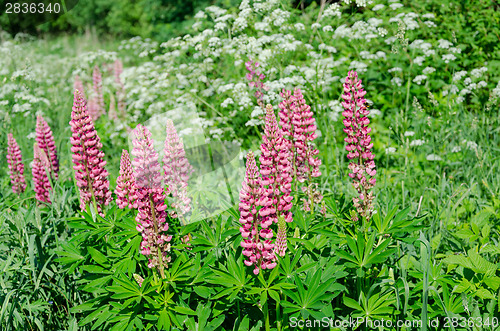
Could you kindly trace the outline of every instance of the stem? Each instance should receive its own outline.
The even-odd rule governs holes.
[[[151,211],[151,213],[153,218],[153,222],[155,231],[155,235],[158,235],[158,227],[153,200],[151,194],[149,196]],[[159,265],[159,269],[161,277],[163,280],[165,278],[162,254],[161,250],[157,246],[158,261]]]
[[[239,300],[235,301],[237,302],[237,308],[238,316],[238,320],[241,326],[241,318],[240,309],[240,305]]]
[[[270,325],[269,314],[268,305],[268,301],[266,301],[265,305],[264,303],[263,311],[265,319],[265,329],[266,331],[270,331]]]
[[[276,315],[277,327],[277,331],[281,331],[281,320],[280,307],[279,302],[276,302]],[[280,296],[279,292],[278,295],[279,296]]]

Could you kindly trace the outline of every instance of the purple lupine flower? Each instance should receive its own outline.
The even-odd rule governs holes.
[[[39,148],[43,150],[47,156],[49,161],[49,167],[51,176],[55,179],[59,178],[58,177],[59,167],[59,163],[54,138],[51,130],[48,124],[42,116],[38,116],[36,126],[36,140]]]
[[[26,184],[24,174],[24,165],[22,161],[22,157],[21,152],[19,146],[12,133],[8,133],[8,139],[7,160],[11,181],[12,189],[15,194],[20,194],[24,192],[26,188]]]
[[[108,205],[111,200],[111,193],[109,189],[108,173],[105,167],[106,163],[102,150],[102,144],[87,110],[86,102],[80,91],[75,90],[74,95],[74,105],[73,105],[70,124],[72,132],[72,136],[70,140],[72,145],[71,150],[73,154],[73,160],[76,180],[80,193],[80,208],[84,210],[86,205],[94,201],[98,212],[101,213],[104,206]]]
[[[359,195],[353,198],[354,205],[360,215],[368,220],[373,212],[373,201],[374,197],[371,191],[376,182],[375,176],[376,174],[374,156],[371,151],[373,146],[370,135],[371,129],[367,126],[370,122],[368,118],[369,111],[366,105],[366,100],[364,97],[366,93],[362,86],[362,82],[355,71],[350,71],[344,84],[343,103],[344,111],[342,114],[344,118],[343,122],[345,126],[344,131],[347,135],[345,141],[347,144],[346,149],[348,152],[347,158],[351,161],[349,165],[349,175],[353,180],[353,184]],[[358,220],[356,215],[354,221]]]
[[[244,239],[241,243],[243,250],[242,254],[248,258],[244,263],[248,266],[254,265],[254,274],[257,275],[261,269],[273,269],[276,265],[276,257],[274,253],[274,244],[272,243],[273,231],[269,227],[273,222],[270,220],[265,220],[257,209],[258,206],[269,207],[270,205],[269,201],[263,201],[263,190],[258,168],[256,164],[255,157],[252,151],[247,154],[246,173],[245,178],[242,184],[242,188],[240,192],[240,201],[239,206],[241,227],[240,231]]]
[[[158,154],[154,149],[150,131],[145,127],[139,124],[133,132],[135,136],[133,143],[132,155],[134,156],[132,163],[134,167],[134,172],[136,183],[136,192],[138,207],[138,213],[136,217],[137,225],[137,229],[141,234],[143,239],[140,248],[142,254],[148,257],[149,260],[148,267],[158,269],[162,278],[165,278],[164,269],[168,267],[167,263],[172,259],[169,255],[170,249],[170,241],[172,236],[167,234],[169,227],[167,220],[167,206],[164,202],[167,194],[163,186],[161,172],[161,168],[158,158]]]
[[[135,191],[136,191],[135,177],[134,176],[130,158],[129,154],[127,150],[123,149],[120,163],[120,167],[119,176],[117,179],[115,193],[117,197],[116,201],[119,208],[122,209],[126,207],[130,208],[130,209],[138,207],[137,198]]]
[[[165,177],[165,182],[174,199],[173,203],[171,205],[177,210],[178,214],[177,216],[181,216],[190,211],[190,204],[191,200],[188,196],[187,191],[188,181],[193,169],[185,155],[185,152],[182,139],[180,139],[172,121],[169,118],[166,125],[166,136],[163,161],[163,166]]]
[[[277,237],[275,245],[275,253],[280,256],[283,257],[285,256],[287,248],[287,235],[286,231],[287,227],[285,220],[283,217],[279,217],[278,220],[278,226]]]
[[[73,89],[75,90],[79,90],[85,98],[85,96],[83,84],[79,76],[80,75],[76,75],[74,80],[74,84]]]
[[[250,87],[256,90],[254,94],[257,100],[258,105],[265,111],[265,106],[263,100],[264,91],[268,91],[268,88],[263,82],[265,75],[256,69],[261,65],[259,63],[251,60],[245,63],[246,70],[250,71],[246,74],[246,78],[249,82]]]
[[[267,105],[266,112],[264,134],[262,138],[263,142],[260,147],[261,153],[259,160],[261,164],[261,169],[263,192],[263,200],[269,202],[269,206],[263,208],[260,213],[263,216],[264,222],[271,222],[278,223],[278,216],[283,216],[286,222],[292,222],[292,215],[290,211],[292,206],[291,185],[292,180],[289,150],[286,141],[284,140],[282,132],[278,125],[277,120],[271,105]]]
[[[117,86],[116,96],[117,98],[118,106],[118,110],[120,114],[120,116],[123,116],[125,112],[125,88],[120,76],[123,71],[123,66],[122,62],[118,59],[117,59],[114,64],[114,70],[115,82]]]
[[[34,189],[36,194],[35,197],[38,201],[44,202],[51,203],[50,198],[50,194],[49,192],[52,188],[49,180],[47,175],[47,171],[51,172],[50,171],[50,163],[48,158],[44,150],[40,148],[36,142],[34,145],[34,155],[32,167],[32,175],[35,188]]]
[[[103,91],[102,82],[102,76],[98,66],[95,66],[93,70],[93,85],[94,95],[96,106],[96,111],[97,117],[99,117],[105,112],[104,105]]]

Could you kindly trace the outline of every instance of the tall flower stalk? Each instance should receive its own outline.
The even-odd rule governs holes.
[[[374,156],[371,151],[373,144],[370,136],[371,128],[368,126],[370,122],[368,118],[369,111],[366,105],[366,100],[364,97],[366,93],[362,86],[362,82],[355,71],[350,71],[343,86],[345,92],[342,94],[344,111],[342,114],[344,118],[343,122],[345,126],[344,131],[347,135],[345,139],[347,153],[347,157],[350,161],[348,168],[350,169],[349,177],[353,179],[353,184],[359,195],[353,198],[353,202],[358,214],[366,220],[370,219],[373,213],[373,201],[374,197],[371,191],[376,182],[376,171],[375,167]],[[355,216],[353,220],[357,221],[359,217]]]
[[[137,224],[137,229],[142,235],[142,240],[140,248],[142,254],[148,257],[148,268],[157,268],[162,278],[166,277],[164,271],[171,259],[169,255],[170,249],[170,241],[172,236],[167,234],[169,227],[167,220],[167,206],[164,202],[169,190],[165,191],[163,184],[160,164],[158,160],[158,154],[154,149],[151,134],[147,128],[139,124],[133,132],[135,137],[133,141],[133,147],[132,154],[134,157],[132,163],[135,173],[137,202],[138,206],[138,213],[136,218]]]
[[[16,194],[20,194],[24,192],[26,188],[26,184],[24,174],[24,165],[22,161],[22,157],[21,152],[19,146],[12,133],[8,133],[8,141],[7,160],[11,182],[13,192]]]
[[[258,167],[257,167],[254,154],[251,150],[247,155],[246,173],[240,193],[240,202],[239,206],[241,227],[240,231],[244,239],[241,243],[243,250],[242,254],[248,258],[243,262],[248,266],[255,266],[253,271],[255,275],[259,274],[261,269],[273,269],[276,265],[276,257],[274,251],[274,244],[272,243],[273,231],[269,227],[273,222],[267,218],[263,209],[257,210],[258,206],[266,207],[270,207],[270,202],[263,199],[263,189]]]
[[[263,198],[268,205],[262,209],[261,213],[266,224],[268,220],[274,223],[278,223],[278,217],[283,216],[286,222],[292,222],[292,215],[290,211],[292,206],[291,185],[292,179],[289,151],[286,140],[284,140],[282,130],[279,128],[275,114],[271,105],[267,105],[266,110],[265,125],[263,139],[261,146],[261,155],[259,159],[261,166],[260,172],[262,176]]]
[[[177,210],[177,216],[181,217],[190,211],[190,204],[191,200],[188,196],[187,191],[188,181],[193,169],[186,156],[182,139],[180,139],[172,121],[169,118],[166,125],[166,136],[164,148],[163,167],[165,178],[165,182],[174,200],[171,205]]]
[[[50,174],[54,179],[58,179],[59,167],[59,163],[54,138],[51,130],[48,124],[42,116],[38,116],[36,126],[36,140],[39,148],[43,150],[48,158],[49,164]]]
[[[119,208],[122,209],[127,207],[131,209],[138,207],[136,192],[136,185],[130,158],[130,156],[127,150],[123,149],[120,163],[120,167],[119,176],[117,179],[115,193],[117,197],[116,201]]]
[[[38,143],[34,143],[34,155],[32,167],[32,175],[34,184],[35,196],[36,199],[42,202],[51,203],[50,199],[50,195],[49,191],[53,189],[52,188],[48,177],[47,172],[50,172],[50,163],[48,158],[44,150],[39,147]]]
[[[106,163],[102,149],[102,144],[87,110],[86,102],[80,91],[75,90],[74,97],[74,104],[72,110],[70,125],[71,126],[72,134],[70,141],[72,145],[71,150],[73,154],[73,159],[76,182],[80,192],[80,208],[84,211],[86,204],[95,203],[96,210],[101,213],[104,206],[108,205],[111,200],[111,193],[109,190],[108,172],[105,168]]]

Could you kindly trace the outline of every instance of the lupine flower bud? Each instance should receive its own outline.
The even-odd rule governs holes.
[[[102,76],[100,71],[98,67],[96,66],[95,65],[93,72],[93,84],[94,96],[96,104],[98,117],[100,117],[105,111],[104,106],[104,102],[102,86]]]
[[[122,209],[126,207],[131,208],[138,208],[137,199],[135,191],[136,189],[135,179],[128,151],[124,149],[121,156],[119,177],[117,179],[115,193],[117,197],[116,201],[119,208]]]
[[[287,222],[292,222],[292,215],[290,211],[292,206],[291,187],[292,178],[289,151],[286,141],[284,141],[282,132],[278,125],[277,120],[271,105],[267,105],[266,110],[265,125],[260,157],[263,192],[263,200],[268,206],[264,207],[260,213],[263,218],[263,222],[278,223],[278,216],[283,216]]]
[[[189,246],[191,246],[191,243],[190,242],[192,238],[191,234],[187,234],[181,238],[181,242],[186,245]],[[187,250],[192,250],[192,248],[190,247],[186,247]]]
[[[10,132],[8,135],[8,141],[7,160],[11,181],[12,189],[15,194],[20,194],[24,192],[26,188],[26,184],[24,176],[24,165],[22,161],[22,157],[21,152],[18,143]]]
[[[105,168],[106,162],[104,159],[104,154],[101,149],[102,145],[87,110],[86,102],[81,93],[75,89],[74,98],[74,105],[73,105],[70,124],[72,132],[71,142],[72,146],[73,159],[76,181],[80,191],[80,206],[83,211],[86,205],[95,201],[98,212],[102,212],[102,208],[110,203],[111,197],[111,193],[109,190],[108,172]]]
[[[42,116],[37,116],[36,133],[36,140],[39,148],[43,150],[47,156],[49,161],[49,167],[51,176],[55,179],[58,179],[59,165],[56,148],[53,135],[51,130],[47,123]]]
[[[144,280],[145,279],[138,274],[134,273],[133,276],[137,283],[138,283],[139,287],[142,287],[142,284]]]
[[[285,220],[283,217],[279,217],[278,220],[278,229],[276,242],[275,246],[275,250],[276,254],[282,257],[284,257],[286,253],[287,245],[287,235],[286,231],[287,227]]]
[[[168,187],[170,192],[175,200],[171,204],[176,210],[179,217],[190,211],[190,205],[191,199],[188,197],[187,192],[188,181],[193,169],[185,155],[185,152],[182,139],[180,139],[176,130],[171,120],[167,120],[166,129],[166,136],[163,161],[163,166],[165,177],[165,182]]]
[[[374,156],[371,151],[373,146],[370,135],[371,129],[367,126],[370,122],[367,116],[369,114],[364,97],[366,93],[363,88],[360,79],[355,71],[350,71],[344,84],[344,94],[342,94],[344,111],[342,114],[344,118],[343,122],[345,126],[344,131],[347,135],[345,141],[347,144],[346,149],[348,152],[347,158],[351,161],[349,165],[349,177],[353,178],[353,183],[360,196],[353,198],[354,205],[360,215],[368,220],[373,212],[373,195],[370,191],[376,183],[375,177],[376,173],[374,160]]]
[[[76,75],[75,77],[73,89],[75,90],[79,90],[82,94],[85,97],[83,84],[79,76],[80,75]]]
[[[32,167],[32,175],[35,188],[34,189],[36,194],[35,196],[38,201],[44,202],[51,203],[49,191],[52,189],[47,175],[47,171],[50,171],[50,163],[46,154],[45,155],[45,151],[40,148],[36,142],[34,145],[34,155]]]
[[[246,74],[247,81],[249,79],[249,86],[256,89],[254,94],[257,100],[258,105],[264,110],[263,94],[264,95],[263,91],[267,91],[269,89],[263,82],[265,75],[256,69],[261,65],[257,62],[249,61],[245,63],[246,69],[250,72]]]
[[[240,231],[244,239],[241,243],[243,250],[242,254],[248,258],[243,262],[248,266],[254,265],[254,274],[257,275],[261,269],[273,269],[276,265],[276,258],[274,252],[274,245],[271,240],[273,236],[273,232],[269,227],[273,221],[263,221],[263,217],[257,209],[258,206],[262,206],[265,203],[264,207],[269,207],[269,202],[262,201],[263,194],[263,190],[258,168],[255,161],[255,157],[252,151],[247,154],[246,173],[245,178],[242,184],[242,188],[240,192],[240,202],[239,206],[241,227]]]
[[[158,268],[162,278],[164,278],[164,270],[171,259],[168,254],[170,251],[170,241],[172,236],[167,234],[169,227],[167,220],[167,205],[164,203],[167,193],[163,187],[160,164],[158,160],[158,154],[154,149],[150,131],[145,127],[139,124],[133,132],[135,136],[132,153],[134,157],[132,164],[134,167],[136,183],[136,192],[138,207],[138,213],[136,218],[137,224],[137,229],[141,234],[143,239],[140,246],[141,253],[149,258],[148,268]]]

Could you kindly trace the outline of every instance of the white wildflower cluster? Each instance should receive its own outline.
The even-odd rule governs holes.
[[[472,69],[470,75],[475,78],[479,78],[483,76],[488,70],[488,68],[486,67],[480,67],[482,68]]]
[[[401,87],[403,82],[403,80],[399,77],[395,77],[391,79],[391,83],[394,87],[395,86]]]
[[[428,75],[433,73],[437,70],[435,68],[431,67],[425,67],[427,68],[423,69],[422,73],[425,75]]]
[[[442,60],[446,63],[450,63],[448,62],[452,61],[456,60],[456,56],[455,56],[452,54],[445,54],[442,56]]]
[[[427,76],[425,75],[420,75],[416,76],[413,80],[417,85],[421,85],[422,82],[427,79]]]
[[[341,17],[341,13],[340,6],[338,3],[332,3],[334,4],[330,4],[324,11],[322,16],[322,20],[327,19],[331,17],[335,17],[339,18]]]

